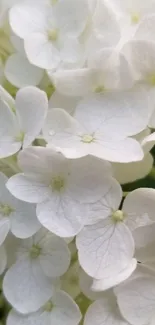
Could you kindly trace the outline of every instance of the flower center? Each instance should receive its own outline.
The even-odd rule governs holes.
[[[52,29],[48,31],[48,40],[51,41],[56,41],[58,37],[58,29]]]
[[[102,85],[98,86],[94,89],[95,94],[96,93],[103,93],[105,91],[105,87]]]
[[[64,188],[65,182],[64,178],[60,176],[55,176],[57,177],[53,177],[50,187],[54,190],[59,192]]]
[[[25,133],[21,131],[15,138],[16,141],[19,142],[23,142],[25,134]]]
[[[41,248],[37,245],[33,245],[30,250],[30,256],[32,259],[36,259],[40,254],[41,252]]]
[[[138,24],[140,20],[140,17],[138,13],[135,13],[131,14],[131,20],[132,24]]]
[[[92,135],[86,134],[84,136],[83,134],[81,141],[85,143],[90,143],[94,141],[94,137]]]
[[[155,73],[153,74],[149,76],[148,76],[147,80],[148,82],[151,86],[155,86]]]
[[[118,210],[112,213],[112,218],[114,222],[122,222],[124,220],[125,216],[123,212],[124,211]]]
[[[57,0],[51,0],[51,4],[54,5],[59,1]]]
[[[49,301],[45,304],[44,309],[44,311],[49,312],[51,312],[53,308],[53,305],[51,301]]]
[[[0,213],[4,216],[9,216],[13,211],[14,213],[14,209],[10,206],[6,204],[0,204]]]

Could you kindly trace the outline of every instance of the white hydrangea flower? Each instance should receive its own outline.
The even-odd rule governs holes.
[[[82,317],[81,313],[78,306],[70,296],[63,291],[60,290],[55,292],[52,298],[40,309],[35,313],[30,314],[26,315],[19,314],[17,311],[13,310],[9,313],[8,319],[7,321],[7,325],[29,325],[30,323],[33,325],[38,325],[42,324],[47,325],[51,324],[60,325],[78,325]]]
[[[15,103],[15,114],[11,109],[6,103],[7,102],[0,101],[0,112],[1,116],[0,123],[0,158],[4,158],[10,156],[19,151],[21,147],[26,147],[32,143],[40,132],[47,114],[48,104],[47,98],[46,94],[42,91],[34,87],[24,87],[17,92]]]
[[[8,81],[15,86],[19,88],[32,85],[34,86],[38,85],[43,77],[44,71],[38,67],[35,66],[30,63],[27,58],[25,53],[23,40],[16,36],[12,36],[11,39],[13,45],[16,51],[16,52],[9,56],[5,64],[4,73],[5,76]]]
[[[119,310],[119,308],[117,304],[116,297],[113,293],[114,292],[108,291],[108,292],[104,294],[101,298],[92,303],[89,307],[86,313],[84,320],[84,325],[109,325],[113,324],[118,325],[129,325],[129,323],[124,319]]]
[[[149,94],[145,91],[141,92],[141,89],[130,91],[125,91],[117,93],[111,93],[99,94],[95,96],[87,98],[81,101],[77,106],[73,118],[62,109],[54,109],[49,112],[43,130],[43,134],[46,141],[50,144],[59,147],[65,156],[69,158],[76,158],[88,155],[89,154],[104,159],[115,162],[129,162],[141,160],[143,157],[143,152],[139,143],[134,139],[128,137],[135,135],[145,129],[149,121],[150,116],[154,106],[150,101]]]
[[[134,241],[131,232],[138,227],[146,225],[154,221],[155,190],[145,189],[138,189],[130,193],[125,199],[123,205],[122,210],[118,210],[121,200],[121,187],[115,182],[111,188],[98,204],[100,205],[100,212],[102,207],[102,213],[100,213],[100,221],[91,225],[85,226],[77,236],[76,240],[80,265],[90,276],[102,281],[96,283],[91,287],[98,291],[99,286],[103,291],[123,281],[130,276],[136,267],[136,262],[133,258],[134,252]]]
[[[109,188],[111,184],[111,169],[107,163],[92,157],[86,157],[76,160],[68,160],[59,152],[54,148],[30,147],[19,154],[19,165],[25,174],[17,174],[8,180],[7,187],[14,196],[26,202],[37,203],[37,216],[42,225],[59,236],[64,237],[70,237],[75,235],[80,231],[87,219],[91,216],[100,212],[99,210],[95,211],[96,202],[100,199]]]
[[[135,1],[127,0],[111,0],[111,3],[116,11],[120,20],[121,27],[122,33],[125,38],[125,35],[130,35],[132,36],[136,30],[138,25],[142,19],[144,19],[146,15],[150,14],[155,13],[155,4],[154,0],[143,1],[139,0],[133,0]]]
[[[108,90],[119,89],[131,88],[133,84],[133,80],[128,62],[122,54],[111,48],[101,50],[90,57],[88,61],[88,66],[87,68],[67,70],[59,70],[54,73],[49,71],[48,70],[48,74],[53,83],[54,83],[55,87],[59,93],[68,96],[85,96],[94,93],[100,93],[104,92]]]
[[[73,1],[69,0],[66,1],[60,0],[54,6],[50,6],[42,4],[35,4],[23,2],[16,5],[10,10],[10,24],[15,34],[24,39],[25,48],[28,59],[33,64],[42,68],[49,69],[57,68],[61,62],[71,63],[75,63],[81,59],[82,51],[78,38],[84,30],[88,17],[88,9],[87,2],[84,0]]]
[[[10,231],[17,237],[22,238],[26,238],[30,237],[36,233],[39,230],[40,226],[36,216],[36,209],[35,205],[31,204],[28,204],[19,200],[18,200],[10,194],[6,187],[6,184],[8,180],[6,176],[4,174],[0,173],[0,245],[3,243],[9,231]]]
[[[4,294],[13,307],[20,312],[25,314],[36,311],[41,307],[51,298],[53,290],[54,278],[63,274],[67,271],[70,263],[70,252],[64,240],[45,230],[41,229],[36,235],[28,239],[22,240],[17,250],[17,261],[6,273],[4,278],[3,285]]]

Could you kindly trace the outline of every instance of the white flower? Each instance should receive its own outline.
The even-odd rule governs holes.
[[[121,29],[123,37],[130,35],[132,36],[138,27],[138,24],[144,19],[146,15],[150,14],[155,13],[155,4],[154,0],[143,1],[139,0],[133,0],[135,1],[127,0],[111,0],[111,3],[114,7],[114,9],[117,13],[120,20]]]
[[[55,73],[48,71],[48,75],[54,84],[57,91],[64,95],[69,96],[85,96],[92,93],[100,93],[104,92],[108,90],[119,89],[131,88],[133,84],[133,81],[130,69],[128,63],[123,54],[122,54],[111,48],[107,48],[99,51],[93,55],[92,54],[88,60],[88,67],[74,70],[60,70],[55,72]]]
[[[40,309],[35,313],[30,314],[26,315],[19,314],[17,311],[13,310],[10,312],[8,317],[7,324],[10,325],[29,325],[31,322],[31,325],[41,325],[39,324],[47,325],[51,324],[60,325],[78,325],[82,317],[81,313],[78,306],[70,296],[63,291],[60,291],[60,290],[55,292],[52,298]]]
[[[7,102],[0,101],[0,113],[1,117],[0,122],[0,158],[4,158],[10,156],[19,151],[22,146],[26,147],[34,141],[36,136],[40,133],[42,127],[47,113],[48,103],[46,94],[42,91],[34,87],[26,87],[19,90],[16,97],[15,104],[15,114],[11,109],[6,103]]]
[[[70,263],[70,253],[64,240],[45,230],[41,229],[36,235],[26,240],[22,240],[17,251],[17,262],[6,272],[3,283],[3,287],[4,293],[7,299],[15,309],[22,313],[28,313],[36,311],[46,303],[52,296],[53,290],[54,277],[60,276],[66,272]]]
[[[113,324],[118,325],[129,325],[129,323],[124,319],[119,310],[116,299],[116,297],[111,291],[101,295],[103,295],[104,296],[92,303],[89,307],[86,313],[84,320],[84,325],[109,325]]]
[[[122,210],[118,210],[121,202],[121,189],[118,183],[113,181],[110,189],[98,203],[98,211],[100,208],[100,221],[96,223],[97,219],[95,219],[95,223],[85,226],[77,236],[76,241],[80,265],[90,276],[103,281],[93,284],[92,288],[98,291],[99,286],[101,290],[105,290],[123,281],[128,277],[129,277],[136,267],[136,262],[133,258],[134,252],[134,241],[131,232],[138,227],[146,225],[154,221],[155,198],[155,190],[145,189],[138,189],[130,193],[129,194],[124,201]]]
[[[79,232],[89,216],[95,213],[93,207],[110,185],[110,177],[111,169],[109,168],[109,164],[103,162],[92,157],[87,157],[76,160],[68,160],[59,152],[54,148],[30,147],[19,154],[19,165],[24,172],[24,174],[17,174],[8,180],[7,187],[14,196],[24,201],[38,203],[37,208],[37,212],[38,218],[42,225],[59,236],[64,237],[70,237],[75,235]]]
[[[8,180],[6,176],[4,174],[0,173],[0,243],[1,245],[4,241],[9,231],[9,230],[17,237],[22,238],[26,238],[31,236],[37,232],[39,230],[40,226],[36,216],[35,205],[25,203],[20,201],[13,197],[7,189],[6,184]]]
[[[61,62],[70,63],[75,63],[81,59],[82,51],[78,38],[85,28],[88,16],[88,9],[86,1],[80,0],[74,0],[76,1],[68,0],[67,1],[59,0],[54,6],[50,6],[41,4],[19,3],[10,10],[10,23],[13,30],[18,36],[24,39],[26,53],[29,60],[34,65],[47,69],[57,68]]]
[[[19,88],[31,85],[35,86],[39,84],[43,76],[44,71],[38,67],[35,66],[30,63],[27,58],[25,53],[23,40],[15,36],[12,36],[11,39],[13,45],[16,51],[16,52],[9,56],[5,64],[4,72],[5,76],[10,83]]]
[[[82,100],[77,106],[73,118],[62,109],[52,109],[49,113],[43,129],[43,134],[46,141],[50,144],[59,147],[65,156],[69,158],[76,158],[88,155],[89,154],[104,159],[115,162],[129,162],[141,160],[143,157],[142,149],[140,145],[136,140],[128,137],[135,135],[145,129],[148,123],[153,107],[154,102],[150,102],[149,94],[145,91],[140,89],[129,91],[125,91],[117,93],[106,93],[102,95],[100,94]]]

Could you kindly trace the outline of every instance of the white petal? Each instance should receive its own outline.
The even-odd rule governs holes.
[[[154,189],[146,188],[139,188],[129,193],[126,197],[123,204],[123,211],[127,214],[127,218],[126,221],[129,228],[134,229],[137,227],[142,226],[149,223],[152,219],[154,222],[155,218],[154,212],[155,210],[155,191]]]
[[[98,131],[102,130],[103,136],[108,135],[112,138],[114,136],[115,140],[127,136],[131,136],[140,132],[145,129],[147,125],[154,106],[154,102],[150,103],[149,93],[145,90],[140,87],[140,88],[129,91],[122,91],[118,93],[114,92],[106,93],[102,95],[98,95],[87,98],[81,101],[77,107],[74,116],[88,131],[94,132],[98,127]],[[146,111],[146,105],[149,108]],[[103,124],[100,122],[103,121]]]
[[[154,69],[155,51],[155,44],[152,42],[140,40],[133,40],[132,42],[126,43],[123,49],[123,53],[124,52],[127,59],[129,61],[133,68],[137,80],[142,80],[149,83],[149,79],[151,83],[151,77],[154,73]]]
[[[83,31],[87,22],[88,16],[88,8],[87,1],[83,0],[77,0],[73,2],[72,0],[65,0],[67,1],[59,0],[61,1],[57,2],[53,9],[54,16],[58,23],[59,28],[66,34],[72,37],[78,37]]]
[[[79,261],[82,268],[91,276],[97,279],[103,279],[107,280],[113,276],[117,284],[117,277],[120,272],[128,266],[133,256],[134,252],[134,242],[131,234],[127,227],[122,222],[114,223],[110,217],[106,219],[93,225],[85,227],[78,235],[76,240],[78,251],[79,257]]]
[[[151,154],[149,153],[145,155],[143,160],[137,162],[131,163],[127,163],[123,164],[119,163],[113,163],[112,168],[113,166],[114,175],[117,180],[122,184],[133,182],[139,179],[143,178],[148,175],[152,168],[153,162],[153,158]]]
[[[0,99],[7,104],[10,108],[14,108],[15,106],[15,101],[13,97],[0,85]]]
[[[154,234],[153,236],[155,229],[155,223],[150,223],[150,224],[142,226],[134,230],[133,235],[135,241],[135,245],[137,249],[142,248],[144,248],[148,246],[153,245],[155,240],[154,239]]]
[[[82,317],[81,313],[78,306],[74,301],[69,295],[62,291],[57,291],[54,296],[53,295],[52,301],[55,306],[52,311],[51,314],[51,324],[62,325],[78,325]]]
[[[144,16],[144,17],[139,24],[134,35],[134,39],[139,40],[154,41],[154,37],[155,23],[155,17],[154,13],[149,15]]]
[[[7,255],[4,247],[3,244],[0,248],[0,275],[3,273],[7,265]]]
[[[47,199],[51,193],[51,191],[49,187],[47,185],[36,180],[36,181],[25,177],[23,174],[18,174],[13,176],[8,180],[7,185],[8,190],[10,191],[12,195],[21,200],[31,203],[38,203],[43,201]]]
[[[8,81],[18,88],[30,85],[34,85],[35,86],[39,84],[43,76],[43,70],[29,63],[29,62],[25,56],[24,58],[21,54],[15,53],[9,57],[6,63],[4,72],[6,77]]]
[[[31,35],[31,36],[26,38],[25,43],[25,50],[29,61],[33,64],[41,68],[46,69],[56,69],[61,60],[60,58],[60,54],[57,48],[53,46],[53,45],[43,33],[36,33]]]
[[[46,235],[39,243],[41,245],[42,249],[40,259],[41,264],[43,269],[45,273],[48,277],[55,277],[62,276],[67,270],[69,266],[70,262],[70,252],[64,240],[50,233],[47,233],[47,237]]]
[[[137,266],[137,260],[134,258],[133,258],[127,267],[118,274],[117,275],[115,279],[112,275],[112,277],[105,280],[98,280],[94,279],[92,284],[91,289],[96,292],[101,292],[107,289],[115,286],[128,279],[135,270]]]
[[[149,324],[149,323],[151,319],[154,314],[155,302],[155,280],[154,278],[142,277],[143,278],[133,280],[126,283],[125,283],[116,289],[117,301],[121,312],[127,321],[133,325],[142,325]]]
[[[9,20],[11,27],[15,34],[22,38],[24,38],[32,33],[37,31],[38,32],[44,30],[44,29],[46,25],[46,12],[47,8],[44,6],[37,5],[24,2],[22,3],[17,3],[10,11]]]
[[[43,226],[58,236],[62,237],[66,237],[75,236],[81,229],[83,225],[82,220],[82,219],[85,214],[85,210],[86,210],[84,206],[77,203],[77,202],[66,195],[66,197],[62,197],[57,195],[55,195],[54,192],[49,201],[38,204],[37,209],[37,213],[38,219]]]
[[[91,148],[90,146],[90,150],[89,154],[91,154],[96,157],[107,160],[111,162],[115,162],[126,163],[140,161],[143,159],[144,155],[143,151],[138,141],[134,140],[136,139],[128,138],[119,141],[111,140],[104,140],[104,134],[103,136],[97,139],[96,143],[94,143]],[[71,157],[72,153],[71,149],[69,153],[68,154],[67,150],[63,150],[63,151],[66,156],[66,157]],[[70,152],[70,156],[69,155]]]
[[[17,152],[20,148],[21,147],[21,143],[16,140],[16,137],[20,132],[18,123],[14,114],[9,107],[5,102],[0,101],[0,117],[1,115],[0,122],[0,158],[4,158],[8,156],[10,156]]]
[[[21,259],[8,270],[4,278],[3,284],[3,288],[5,296],[11,305],[18,311],[22,313],[28,313],[33,312],[37,310],[46,303],[48,299],[52,297],[52,286],[51,281],[42,273],[41,269],[37,263],[28,259]]]
[[[59,70],[54,73],[51,73],[51,79],[53,82],[56,88],[61,94],[72,97],[73,96],[83,96],[88,94],[93,91],[93,80],[94,73],[92,69],[84,68],[83,69],[71,70]],[[50,78],[50,71],[49,73],[48,72]]]
[[[142,142],[142,145],[145,153],[147,153],[154,147],[155,143],[155,132],[152,133],[144,138]],[[151,125],[150,126],[151,128]],[[153,125],[152,126],[153,128]]]
[[[41,309],[38,311],[37,312],[26,315],[21,314],[16,311],[17,310],[12,309],[8,316],[7,321],[7,325],[27,325],[31,324],[32,325],[42,325],[40,324],[49,325],[50,323],[50,313],[48,313],[42,309]]]
[[[69,63],[73,64],[80,61],[82,57],[83,53],[82,52],[82,47],[79,41],[73,38],[66,38],[63,47],[61,49],[60,54],[61,60],[65,63]]]
[[[111,324],[120,325],[129,325],[127,321],[125,321],[121,315],[116,303],[116,300],[114,296],[108,296],[108,293],[107,296],[95,301],[94,303],[90,305],[86,313],[84,321],[84,325],[91,325],[95,324],[96,325],[113,325]]]
[[[73,113],[77,104],[80,99],[79,97],[73,97],[73,98],[69,96],[64,96],[56,91],[52,94],[52,95],[50,99],[49,100],[49,109],[52,108],[58,108],[62,107],[64,109],[69,113]]]
[[[41,226],[36,216],[36,209],[35,205],[25,203],[17,200],[17,207],[15,211],[11,214],[11,222],[10,229],[15,236],[19,238],[26,238],[30,237],[36,233],[40,228]]]
[[[50,142],[54,145],[60,147],[65,147],[63,148],[69,147],[73,145],[71,142],[75,140],[71,138],[73,137],[77,138],[76,135],[80,127],[74,118],[69,115],[65,110],[57,108],[58,109],[53,109],[48,112],[43,129],[43,135],[46,141]]]
[[[47,96],[46,96],[45,92],[44,92],[40,90],[35,87],[31,87],[29,86],[19,90],[16,96],[16,104],[17,114],[21,129],[25,134],[24,139],[23,146],[25,147],[31,144],[32,142],[35,138],[40,132],[47,114],[48,104]]]
[[[10,220],[8,218],[4,218],[0,220],[0,246],[5,240],[7,235],[8,235],[10,228]]]

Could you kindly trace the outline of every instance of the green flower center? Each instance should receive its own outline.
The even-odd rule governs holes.
[[[94,141],[94,137],[92,135],[86,134],[82,136],[81,141],[85,143],[90,143]]]
[[[58,32],[59,34],[58,29],[52,29],[48,31],[48,40],[51,41],[56,41],[58,37]]]
[[[56,191],[60,192],[64,187],[65,186],[65,182],[64,178],[60,176],[55,176],[57,177],[53,177],[50,187],[55,191]]]
[[[40,254],[41,252],[41,248],[37,245],[33,245],[30,250],[30,256],[32,259],[36,259]]]
[[[124,220],[125,216],[123,212],[124,211],[118,210],[112,213],[112,218],[114,222],[122,222]]]
[[[14,209],[10,206],[6,204],[0,204],[0,213],[4,216],[9,216],[13,211],[14,213]]]
[[[53,306],[52,301],[48,301],[45,305],[44,307],[44,311],[49,312],[51,312],[53,308]]]
[[[140,20],[140,15],[138,13],[135,13],[131,14],[131,20],[132,24],[138,24]]]
[[[94,89],[95,94],[96,93],[103,93],[105,91],[105,87],[102,85],[98,86]]]
[[[153,74],[149,76],[148,76],[147,80],[148,82],[151,86],[155,86],[155,73]]]

